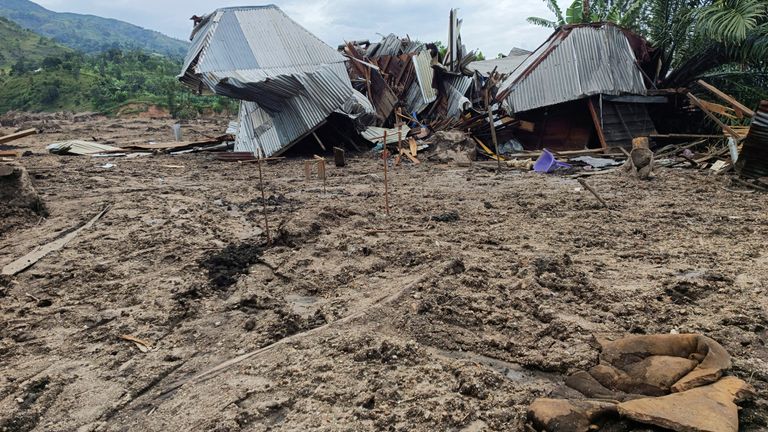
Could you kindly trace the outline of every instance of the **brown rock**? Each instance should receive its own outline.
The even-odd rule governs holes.
[[[738,407],[734,403],[754,394],[754,390],[745,382],[735,377],[725,377],[714,384],[658,398],[643,398],[618,404],[618,411],[620,415],[639,422],[653,425],[681,432],[738,432]]]
[[[730,357],[726,350],[715,341],[705,336],[693,334],[670,335],[657,335],[637,336],[625,338],[614,341],[601,343],[603,349],[600,356],[601,364],[607,364],[626,372],[632,371],[634,367],[639,368],[634,372],[639,373],[643,366],[632,366],[652,356],[678,357],[699,362],[698,366],[686,374],[671,386],[671,391],[678,392],[714,382],[720,378],[724,370],[730,369],[731,365]],[[660,372],[653,378],[659,382],[669,380],[674,373]],[[612,388],[600,377],[595,376],[605,387]],[[685,367],[685,363],[679,362],[676,367]],[[660,360],[660,362],[669,364],[670,360]],[[626,377],[620,376],[615,379],[626,380]]]
[[[616,413],[616,404],[606,402],[579,400],[562,400],[542,398],[534,400],[528,411],[528,419],[536,430],[558,432],[588,432],[592,423],[599,422],[602,417],[607,417]]]

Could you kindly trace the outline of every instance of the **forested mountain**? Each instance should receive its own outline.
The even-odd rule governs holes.
[[[49,10],[29,0],[1,0],[0,5],[0,15],[13,21],[21,26],[41,35],[46,36],[63,45],[90,54],[94,54],[113,48],[125,50],[140,49],[147,52],[157,53],[173,57],[181,57],[185,55],[189,44],[187,42],[172,38],[155,31],[145,29],[122,21],[95,16],[70,13],[60,13]]]

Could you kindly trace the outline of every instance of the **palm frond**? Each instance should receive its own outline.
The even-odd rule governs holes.
[[[696,14],[698,28],[706,36],[716,41],[728,44],[738,44],[744,41],[749,33],[758,27],[761,21],[765,16],[768,9],[764,0],[719,0],[699,10]]]
[[[560,26],[557,23],[553,21],[538,17],[528,17],[526,20],[528,23],[547,28],[551,28],[554,29]]]
[[[570,7],[566,11],[565,20],[567,24],[579,24],[585,22],[587,17],[584,16],[584,9],[583,0],[574,0]]]
[[[565,24],[565,20],[561,9],[558,4],[557,0],[544,0],[546,5],[551,12],[555,14],[556,22],[560,25]]]

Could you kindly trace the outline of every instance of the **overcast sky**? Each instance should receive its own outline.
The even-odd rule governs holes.
[[[480,49],[489,59],[516,46],[532,50],[542,43],[551,31],[529,24],[524,20],[529,16],[552,17],[542,0],[456,0],[451,3],[438,0],[417,1],[413,0],[275,0],[263,3],[258,2],[223,0],[213,1],[193,0],[33,0],[47,8],[59,12],[73,12],[119,19],[187,41],[191,27],[189,19],[193,14],[202,15],[220,7],[272,3],[278,5],[291,17],[333,47],[347,40],[379,39],[377,34],[393,33],[424,41],[448,40],[449,7],[459,8],[459,17],[463,20],[462,38],[468,49]]]

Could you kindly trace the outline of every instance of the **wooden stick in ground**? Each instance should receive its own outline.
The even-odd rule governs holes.
[[[271,239],[269,229],[268,219],[267,212],[267,204],[266,200],[264,187],[263,183],[262,166],[262,158],[260,157],[258,162],[259,180],[259,185],[261,193],[262,199],[263,209],[263,213],[265,225],[265,232],[267,240],[267,245],[271,245]]]
[[[501,173],[501,158],[499,150],[495,127],[492,109],[490,103],[489,87],[485,92],[485,100],[486,108],[488,112],[488,119],[490,127],[492,140],[495,148],[495,152],[497,156],[497,167],[498,173]]]
[[[597,192],[584,180],[580,178],[581,179],[577,179],[578,182],[597,198],[597,199],[605,208],[609,208],[607,204]]]
[[[387,132],[385,131],[383,136],[384,146],[384,150],[382,155],[384,162],[384,177],[385,199],[385,205],[386,213],[389,217],[390,214],[388,192],[388,157],[389,155],[387,145]]]

